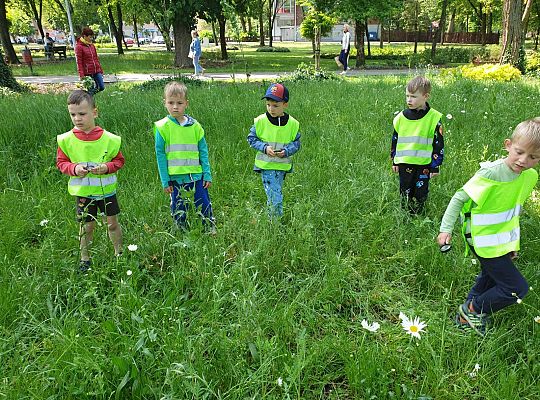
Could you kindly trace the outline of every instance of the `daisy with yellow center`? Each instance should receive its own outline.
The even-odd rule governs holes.
[[[415,317],[414,319],[411,319],[404,314],[400,313],[399,317],[402,321],[401,323],[404,330],[410,335],[417,339],[421,339],[420,332],[425,332],[424,328],[427,327],[427,324],[419,319],[419,317]]]

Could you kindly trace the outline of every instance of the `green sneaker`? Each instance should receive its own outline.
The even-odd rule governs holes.
[[[481,336],[485,336],[486,328],[486,314],[479,314],[469,310],[470,299],[463,304],[459,306],[458,310],[459,316],[466,320],[469,326],[477,333]]]
[[[462,322],[461,319],[460,314],[461,313],[457,312],[453,320],[455,327],[460,331],[464,333],[468,333],[473,331],[472,327],[470,326],[468,322]]]

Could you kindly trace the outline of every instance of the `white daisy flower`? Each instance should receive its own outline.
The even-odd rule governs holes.
[[[282,386],[283,385],[283,381],[281,377],[280,376],[277,380],[277,382],[278,386]]]
[[[522,299],[518,298],[517,298],[516,302],[517,304],[521,304],[522,303]]]
[[[534,323],[535,322],[540,324],[540,314],[538,317],[537,315],[534,319]]]
[[[380,324],[376,322],[372,323],[374,324],[369,324],[364,318],[361,322],[361,326],[365,329],[371,332],[375,332],[380,328]]]
[[[130,276],[132,275],[132,271],[131,270],[127,270],[126,273],[129,277]]]
[[[129,246],[128,244],[128,250],[133,252],[137,250],[138,248],[138,246],[134,244],[130,244]]]
[[[461,113],[465,113],[465,110],[461,110]]]
[[[414,319],[410,319],[404,315],[405,318],[402,318],[402,326],[405,331],[410,335],[417,339],[421,339],[420,332],[425,332],[424,329],[427,325],[424,321],[420,321],[419,317],[415,317]]]
[[[39,224],[41,225],[39,226],[43,226],[42,227],[47,225],[49,221],[48,219],[45,219],[41,220]]]
[[[471,263],[474,265],[478,264],[477,263],[477,260],[475,259],[471,259]]]
[[[453,119],[452,113],[451,115],[450,113],[446,115],[446,118],[449,120]]]

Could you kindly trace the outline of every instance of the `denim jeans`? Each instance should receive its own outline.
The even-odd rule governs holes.
[[[179,227],[183,228],[187,227],[186,219],[188,210],[191,206],[190,201],[186,198],[187,192],[194,191],[194,201],[193,203],[196,210],[200,210],[203,217],[203,224],[213,226],[214,222],[212,207],[209,195],[208,190],[203,187],[203,180],[201,179],[197,181],[181,184],[175,182],[173,185],[173,191],[171,194],[171,204],[170,202],[171,215]]]
[[[262,182],[267,198],[268,213],[270,218],[277,217],[281,217],[283,214],[283,198],[282,189],[283,183],[286,173],[285,171],[275,170],[262,170],[261,172]]]
[[[202,66],[199,63],[200,55],[194,55],[193,58],[193,63],[196,75],[202,72],[203,70]]]
[[[98,92],[103,91],[105,87],[104,82],[103,76],[101,73],[97,73],[92,75],[91,76],[95,83],[94,85],[89,91],[90,94],[93,95]]]

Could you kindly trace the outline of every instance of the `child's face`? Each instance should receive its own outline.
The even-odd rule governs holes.
[[[514,140],[514,142],[510,139],[505,139],[505,147],[508,152],[508,156],[505,160],[505,162],[512,171],[516,173],[520,173],[525,170],[532,168],[538,164],[540,160],[540,149],[532,146],[524,140]]]
[[[273,117],[279,117],[284,115],[284,110],[288,107],[288,103],[286,102],[279,102],[274,100],[268,99],[266,99],[266,108],[269,114]]]
[[[407,107],[412,110],[418,110],[425,109],[427,100],[429,97],[429,93],[424,94],[419,90],[412,93],[406,90],[406,99]]]
[[[89,132],[95,128],[95,119],[97,116],[97,109],[91,106],[87,101],[84,101],[79,104],[69,104],[68,109],[73,125],[78,129],[85,132]]]
[[[185,111],[188,105],[188,100],[182,95],[177,94],[175,95],[169,95],[165,97],[164,102],[166,108],[169,114],[173,117],[180,121],[183,119]]]

